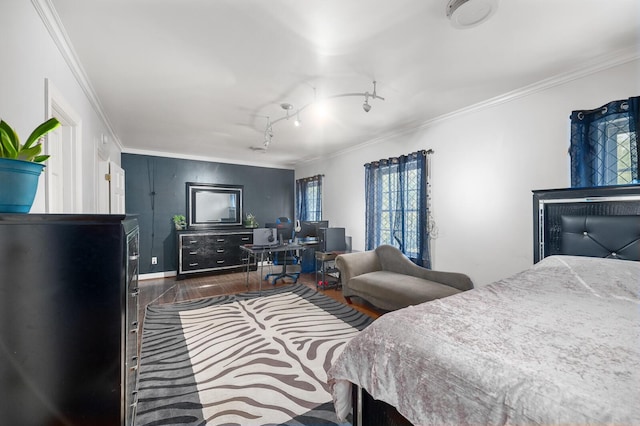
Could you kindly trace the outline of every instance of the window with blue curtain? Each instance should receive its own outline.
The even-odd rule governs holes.
[[[428,151],[423,150],[395,158],[384,159],[371,163],[365,164],[365,214],[366,218],[365,229],[366,249],[371,250],[383,244],[388,244],[396,247],[415,263],[430,268],[429,235],[428,228],[427,157]]]
[[[625,100],[613,101],[597,109],[573,111],[571,115],[571,142],[569,151],[571,158],[571,187],[586,187],[630,184],[639,182],[638,175],[638,161],[637,130],[640,125],[640,115],[639,111],[640,97],[632,97]]]
[[[323,175],[318,175],[309,177],[296,180],[296,217],[298,220],[309,221],[317,221],[322,220],[322,181]]]

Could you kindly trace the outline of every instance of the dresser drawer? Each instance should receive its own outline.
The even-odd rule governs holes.
[[[190,249],[183,249],[181,258],[181,262],[182,270],[189,271],[210,268],[213,263],[211,257],[206,255],[202,249],[201,251]]]
[[[188,248],[196,250],[200,248],[205,248],[209,242],[206,235],[182,235],[180,237],[181,243],[181,247],[184,249]]]
[[[229,248],[233,247],[236,248],[243,244],[249,244],[252,240],[252,235],[234,234],[221,234],[219,235],[211,235],[207,236],[208,244],[209,245],[217,249],[222,248]]]

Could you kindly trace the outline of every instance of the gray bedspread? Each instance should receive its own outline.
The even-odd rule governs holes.
[[[514,276],[467,292],[385,314],[351,341],[329,371],[337,414],[343,420],[350,410],[350,382],[362,386],[376,399],[388,402],[415,425],[592,424],[640,425],[640,262],[569,256],[553,256]]]

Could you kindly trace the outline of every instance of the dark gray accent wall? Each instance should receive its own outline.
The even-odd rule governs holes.
[[[132,154],[121,154],[121,165],[125,172],[126,214],[137,215],[140,229],[140,270],[141,274],[176,270],[176,239],[172,216],[178,214],[186,215],[186,182],[244,185],[244,213],[253,213],[261,226],[283,216],[294,219],[294,196],[295,186],[294,171],[290,170],[181,159]],[[152,265],[150,259],[154,256],[158,258],[158,265]]]

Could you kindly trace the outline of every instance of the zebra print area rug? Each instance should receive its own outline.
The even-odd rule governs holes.
[[[251,292],[169,305],[148,306],[143,327],[136,426],[170,425],[338,425],[327,383],[326,372],[350,339],[372,322],[371,318],[303,285],[292,285],[257,293]]]

